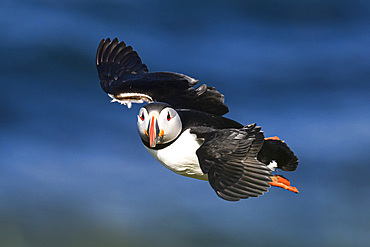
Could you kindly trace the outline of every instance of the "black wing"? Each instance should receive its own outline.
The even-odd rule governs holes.
[[[202,171],[208,175],[209,182],[220,198],[231,201],[236,201],[250,197],[256,197],[268,191],[271,174],[271,170],[264,164],[257,160],[257,156],[264,142],[264,136],[259,127],[254,124],[238,129],[227,129],[217,130],[206,127],[197,127],[191,129],[191,133],[196,134],[198,138],[204,138],[205,141],[197,151],[198,158]]]
[[[228,108],[224,103],[224,96],[213,87],[209,87],[204,84],[196,88],[193,88],[199,81],[188,76],[181,74],[169,72],[161,72],[149,73],[146,65],[142,63],[141,59],[131,46],[126,46],[125,42],[119,42],[116,37],[112,42],[109,38],[101,41],[97,50],[96,63],[101,84],[102,89],[116,101],[126,104],[148,102],[164,102],[169,104],[175,108],[192,109],[206,112],[218,115],[223,115],[228,112]]]

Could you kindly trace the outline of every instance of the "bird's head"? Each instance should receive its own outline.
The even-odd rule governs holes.
[[[170,105],[163,103],[156,102],[146,105],[141,108],[139,112],[137,125],[139,133],[143,141],[148,143],[148,147],[154,148],[158,144],[165,144],[174,140],[181,133],[182,127],[182,123],[179,115]]]

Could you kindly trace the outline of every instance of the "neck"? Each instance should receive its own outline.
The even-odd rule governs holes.
[[[178,136],[173,140],[167,143],[163,144],[158,144],[154,147],[150,147],[149,142],[146,141],[141,138],[142,141],[145,146],[150,149],[157,150],[163,149],[167,147],[176,141],[183,132],[185,130],[182,130]]]

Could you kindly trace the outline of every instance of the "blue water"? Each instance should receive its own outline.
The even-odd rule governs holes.
[[[1,42],[0,136],[0,246],[277,246],[366,246],[370,238],[369,184],[368,180],[370,151],[370,3],[366,1],[203,1],[83,1],[13,1],[2,1],[0,12]],[[96,49],[101,39],[117,37],[135,48],[151,71],[172,71],[186,74],[215,87],[224,94],[230,110],[227,116],[245,124],[256,122],[263,127],[266,136],[277,135],[288,143],[301,161],[296,173],[284,173],[301,192],[297,195],[274,187],[262,197],[231,203],[217,197],[207,182],[182,177],[165,169],[144,150],[136,130],[136,116],[140,104],[130,109],[110,101],[100,87],[94,62]]]

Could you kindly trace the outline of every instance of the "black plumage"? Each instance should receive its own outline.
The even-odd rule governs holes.
[[[137,53],[133,50],[131,46],[126,46],[125,42],[120,42],[115,38],[112,42],[109,38],[102,40],[97,50],[96,61],[99,76],[102,89],[117,100],[120,101],[135,99],[135,96],[129,95],[120,95],[123,93],[139,93],[148,96],[140,99],[149,102],[165,102],[176,108],[185,108],[198,110],[218,115],[222,115],[228,112],[228,108],[224,103],[224,96],[213,87],[209,87],[205,84],[195,88],[193,88],[199,81],[183,74],[168,72],[159,72],[149,73],[147,66],[143,64]]]
[[[112,40],[108,39],[101,40],[96,55],[96,63],[102,89],[116,100],[124,103],[131,102],[137,103],[145,101],[151,103],[143,107],[149,112],[153,110],[159,112],[167,107],[175,109],[181,119],[182,129],[177,137],[168,142],[157,144],[152,148],[147,141],[142,138],[143,143],[148,149],[158,151],[170,146],[177,141],[181,134],[190,129],[190,133],[195,135],[198,140],[203,140],[202,145],[195,151],[201,171],[208,176],[209,183],[216,192],[218,196],[226,200],[233,201],[261,195],[270,187],[273,169],[268,168],[272,161],[276,161],[277,168],[287,171],[294,171],[298,165],[298,159],[284,141],[277,139],[265,139],[260,127],[253,124],[245,126],[235,121],[222,116],[228,112],[228,108],[224,103],[224,96],[214,88],[204,84],[196,88],[198,81],[186,75],[170,72],[157,72],[149,73],[147,66],[143,63],[135,50],[117,39]],[[273,186],[283,187],[288,184],[280,186],[279,182]]]
[[[236,201],[250,197],[256,197],[263,194],[270,187],[270,183],[271,170],[264,164],[258,161],[257,156],[263,144],[264,137],[259,127],[254,124],[238,129],[232,128],[216,130],[208,127],[192,127],[190,132],[196,134],[198,138],[204,138],[205,142],[196,152],[199,160],[200,166],[203,172],[208,175],[209,182],[218,195],[225,200]]]
[[[284,171],[295,171],[298,165],[298,159],[287,145],[286,143],[280,140],[265,140],[262,148],[258,155],[258,160],[266,164],[268,164],[273,161],[277,161],[277,166],[278,168],[283,170]]]

